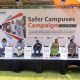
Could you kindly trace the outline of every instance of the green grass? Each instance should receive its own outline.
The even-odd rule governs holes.
[[[17,73],[10,71],[0,71],[0,80],[63,80],[61,79],[66,80],[80,80],[80,71],[78,70],[68,70],[68,71],[65,75],[61,75],[59,72],[55,71],[45,71],[41,73],[38,73],[30,71],[23,71],[19,73]]]

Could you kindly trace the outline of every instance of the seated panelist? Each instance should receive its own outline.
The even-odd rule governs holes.
[[[36,42],[33,47],[34,53],[36,55],[37,51],[39,55],[41,53],[42,45],[39,41],[40,40],[36,40]]]
[[[0,55],[1,57],[4,52],[5,50],[5,47],[9,46],[7,42],[6,38],[3,38],[1,43],[0,44]]]
[[[52,43],[51,48],[51,54],[54,56],[58,55],[59,48],[59,44],[58,39],[54,39],[56,40]]]
[[[77,46],[73,39],[71,39],[69,44],[68,45],[68,51],[70,55],[71,53],[71,57],[74,57],[74,54],[76,54],[76,48]]]
[[[21,56],[22,54],[23,52],[24,54],[24,49],[25,45],[22,39],[18,40],[18,41],[15,48],[16,48],[16,52],[17,56]]]

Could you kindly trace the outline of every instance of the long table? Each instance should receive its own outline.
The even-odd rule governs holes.
[[[0,58],[0,70],[5,71],[5,70],[10,71],[19,72],[25,70],[32,70],[38,72],[36,73],[40,73],[44,71],[45,70],[54,70],[54,69],[58,70],[61,74],[65,74],[67,70],[67,67],[70,65],[76,65],[80,66],[80,60],[76,59],[78,58],[73,59],[69,58],[68,60],[62,60],[58,58],[54,58],[44,59],[40,57],[36,57],[38,58],[25,59],[21,58],[16,58],[8,59]]]

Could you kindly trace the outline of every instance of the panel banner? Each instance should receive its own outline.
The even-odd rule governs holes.
[[[25,41],[26,45],[30,46],[34,44],[36,39],[40,40],[40,41],[44,46],[48,46],[51,45],[54,40],[54,39],[58,39],[60,44],[61,45],[63,46],[68,44],[70,39],[74,39],[77,45],[78,44],[79,46],[80,40],[80,28],[79,30],[80,26],[80,9],[75,9],[77,8],[72,9],[62,8],[64,9],[60,8],[54,8],[52,9],[12,9],[14,10],[10,9],[0,9],[0,43],[4,37],[5,38],[6,38],[10,46],[15,46],[17,41],[20,39],[23,39]]]

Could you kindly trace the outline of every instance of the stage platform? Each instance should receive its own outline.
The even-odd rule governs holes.
[[[58,57],[59,58],[53,58],[53,57],[46,59],[45,57],[45,59],[41,57],[33,57],[30,59],[25,59],[22,57],[17,57],[9,59],[4,59],[6,58],[2,57],[0,59],[0,70],[3,71],[10,71],[19,72],[25,70],[31,70],[36,72],[39,73],[43,72],[45,70],[54,70],[54,69],[59,71],[61,74],[65,74],[67,71],[68,66],[71,65],[75,65],[80,66],[80,60],[77,58],[68,58],[67,60],[63,60]]]

